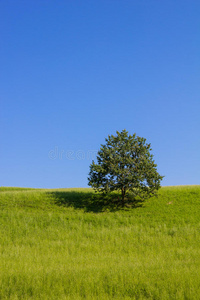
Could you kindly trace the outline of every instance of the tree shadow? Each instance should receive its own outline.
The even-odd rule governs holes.
[[[113,212],[119,210],[127,210],[133,208],[142,207],[144,201],[137,200],[131,201],[133,202],[128,201],[125,206],[122,205],[120,199],[120,195],[116,193],[110,194],[104,194],[96,193],[92,191],[91,192],[73,191],[53,191],[49,193],[54,200],[56,205],[61,206],[68,207],[72,207],[76,209],[84,209],[84,211],[97,213],[102,212],[109,211]]]

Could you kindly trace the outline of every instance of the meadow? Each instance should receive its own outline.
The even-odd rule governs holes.
[[[142,203],[137,203],[133,208],[127,207],[120,209],[112,205],[105,205],[100,202],[96,202],[91,189],[60,189],[54,190],[0,187],[0,299],[68,299],[72,300],[87,299],[135,299],[139,300],[148,299],[160,300],[173,299],[198,300],[200,293],[200,186],[177,186],[175,187],[162,187],[159,192],[158,197],[154,197]]]

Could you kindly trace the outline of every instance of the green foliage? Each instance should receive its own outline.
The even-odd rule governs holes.
[[[160,182],[164,176],[159,175],[156,168],[157,166],[154,161],[151,152],[151,144],[147,144],[144,138],[136,136],[136,134],[130,135],[125,129],[121,133],[117,131],[117,136],[110,135],[106,140],[105,138],[106,144],[102,145],[97,155],[97,164],[93,160],[90,166],[89,181],[89,186],[103,193],[109,193],[113,191],[121,191],[121,199],[123,204],[128,200],[144,199],[154,195],[160,187]]]

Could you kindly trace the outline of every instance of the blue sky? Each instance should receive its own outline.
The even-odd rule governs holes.
[[[0,186],[11,186],[45,188],[87,187],[87,178],[90,164],[96,152],[107,136],[123,129],[146,138],[152,144],[152,152],[160,174],[165,176],[162,182],[162,186],[173,185],[200,184],[200,47],[200,1],[187,1],[103,0],[91,1],[85,0],[63,1],[41,0],[1,0],[0,5],[0,30],[1,34],[0,55],[0,138],[1,142],[0,155]]]

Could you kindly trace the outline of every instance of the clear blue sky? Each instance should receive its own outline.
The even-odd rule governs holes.
[[[0,138],[1,142],[0,153],[0,186],[11,186],[45,188],[87,187],[87,178],[92,157],[108,135],[126,129],[129,133],[144,137],[151,143],[155,160],[160,174],[165,175],[162,186],[171,185],[200,184],[200,16],[200,0],[170,0],[164,1],[154,0],[150,1],[144,0],[68,0],[64,1],[42,0],[0,0]]]

